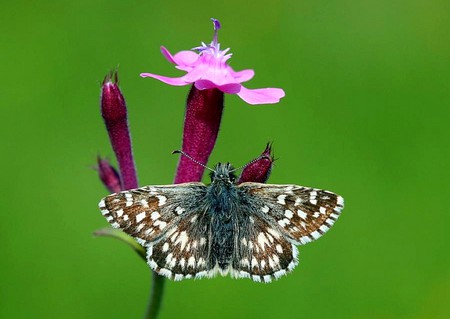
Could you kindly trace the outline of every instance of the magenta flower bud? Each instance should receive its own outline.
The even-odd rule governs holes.
[[[271,147],[271,143],[268,143],[263,153],[255,160],[246,165],[242,172],[240,177],[238,183],[248,182],[252,182],[265,183],[269,177],[273,165],[274,159],[271,153],[272,152]]]
[[[103,81],[101,99],[101,111],[112,146],[119,164],[122,180],[122,189],[125,190],[138,187],[135,166],[132,153],[131,142],[127,119],[127,110],[124,98],[118,86],[118,79],[117,70],[107,75]]]
[[[219,130],[223,108],[223,92],[216,89],[199,90],[193,85],[188,96],[184,124],[182,150],[194,158],[201,163],[206,164],[215,144]],[[181,155],[179,162],[175,179],[175,183],[180,183],[196,181],[200,181],[204,172],[204,168],[186,157]]]
[[[120,177],[117,171],[109,162],[109,161],[98,156],[97,161],[97,169],[100,179],[105,186],[110,192],[115,193],[119,192],[122,190],[120,181]]]

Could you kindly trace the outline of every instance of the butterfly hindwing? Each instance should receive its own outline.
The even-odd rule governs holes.
[[[175,226],[168,230],[166,234],[157,242],[147,246],[147,261],[151,268],[159,274],[175,280],[179,280],[193,278],[200,278],[206,276],[212,276],[210,270],[215,266],[211,264],[210,254],[211,230],[210,216],[203,211],[197,211],[186,214],[182,217]]]
[[[287,240],[277,227],[273,227],[269,221],[258,215],[243,212],[239,215],[249,220],[243,220],[239,223],[234,246],[235,246],[232,267],[232,276],[240,278],[245,277],[258,282],[269,282],[273,279],[277,279],[292,270],[297,264],[297,248]]]
[[[119,228],[142,243],[154,241],[160,237],[177,222],[186,212],[190,211],[197,200],[205,192],[206,186],[201,183],[186,183],[184,184],[158,186],[148,186],[109,195],[100,201],[99,206],[102,213],[109,223],[115,228]]]
[[[275,226],[282,230],[284,234],[296,244],[305,244],[319,238],[322,235],[331,227],[339,216],[343,208],[344,202],[342,197],[329,191],[294,185],[277,185],[254,183],[244,183],[237,186],[255,200],[254,205],[259,205],[260,209],[259,214],[262,213],[270,219]]]

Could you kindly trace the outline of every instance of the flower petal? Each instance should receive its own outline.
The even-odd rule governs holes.
[[[161,45],[160,50],[162,54],[170,63],[177,64],[175,61],[175,60],[170,52],[163,46],[162,47]]]
[[[243,87],[242,86],[240,92],[236,94],[246,102],[253,105],[260,104],[269,104],[278,103],[281,98],[285,96],[284,90],[277,88],[250,89]]]
[[[154,78],[163,82],[170,85],[177,86],[182,86],[190,84],[190,83],[185,81],[184,78],[185,77],[173,78],[167,77],[149,73],[141,73],[140,76],[143,77],[149,77]]]
[[[200,90],[216,88],[225,93],[231,94],[235,94],[239,92],[241,89],[241,85],[238,83],[231,83],[223,85],[220,86],[211,81],[201,79],[203,80],[199,80],[195,81],[195,87]]]
[[[248,69],[236,72],[230,68],[231,69],[230,72],[232,75],[236,80],[236,81],[240,83],[245,82],[253,78],[254,74],[254,70],[250,69]]]
[[[173,56],[173,58],[175,62],[178,66],[185,67],[183,66],[191,67],[196,63],[199,57],[200,56],[196,53],[192,51],[180,51]]]
[[[197,53],[190,51],[181,51],[177,53],[174,55],[171,54],[170,51],[163,46],[160,47],[161,52],[166,59],[171,63],[175,64],[177,69],[179,69],[188,72],[193,69],[192,68],[195,63],[196,63],[199,57]]]

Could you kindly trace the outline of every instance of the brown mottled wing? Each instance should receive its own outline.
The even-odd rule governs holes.
[[[205,210],[198,207],[194,212],[185,218],[180,219],[176,226],[168,230],[161,240],[153,244],[148,245],[147,250],[147,261],[150,267],[159,274],[167,277],[176,281],[184,279],[195,278],[197,279],[206,276],[210,277],[214,275],[213,269],[215,265],[211,264],[212,260],[210,256],[211,230],[211,216]]]
[[[280,185],[253,183],[243,183],[237,186],[253,200],[253,206],[256,206],[255,214],[270,221],[273,226],[278,228],[282,233],[285,236],[296,244],[305,244],[319,238],[332,226],[339,216],[344,206],[344,201],[342,197],[334,193],[324,190],[294,185]]]
[[[157,241],[160,237],[183,217],[185,217],[187,212],[191,212],[193,207],[198,206],[198,202],[202,200],[206,191],[206,186],[201,183],[187,183],[183,184],[158,186],[148,186],[109,195],[100,201],[99,206],[102,213],[107,220],[114,228],[118,228],[135,238],[142,244]]]
[[[236,240],[235,241],[235,253],[233,257],[232,269],[231,276],[239,278],[249,278],[257,282],[263,282],[267,283],[284,275],[291,271],[298,263],[297,257],[298,253],[297,248],[290,242],[285,237],[279,229],[264,218],[250,212],[242,212],[238,223]]]

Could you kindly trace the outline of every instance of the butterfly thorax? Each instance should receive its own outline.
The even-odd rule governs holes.
[[[207,194],[209,206],[208,211],[210,215],[213,238],[212,239],[212,250],[213,258],[212,262],[218,264],[220,268],[224,270],[228,267],[231,260],[234,248],[234,230],[233,226],[237,211],[237,205],[239,202],[239,196],[238,191],[234,183],[236,176],[232,173],[233,167],[228,163],[224,164],[220,163],[216,165],[214,172],[210,175],[212,181],[208,188]]]

